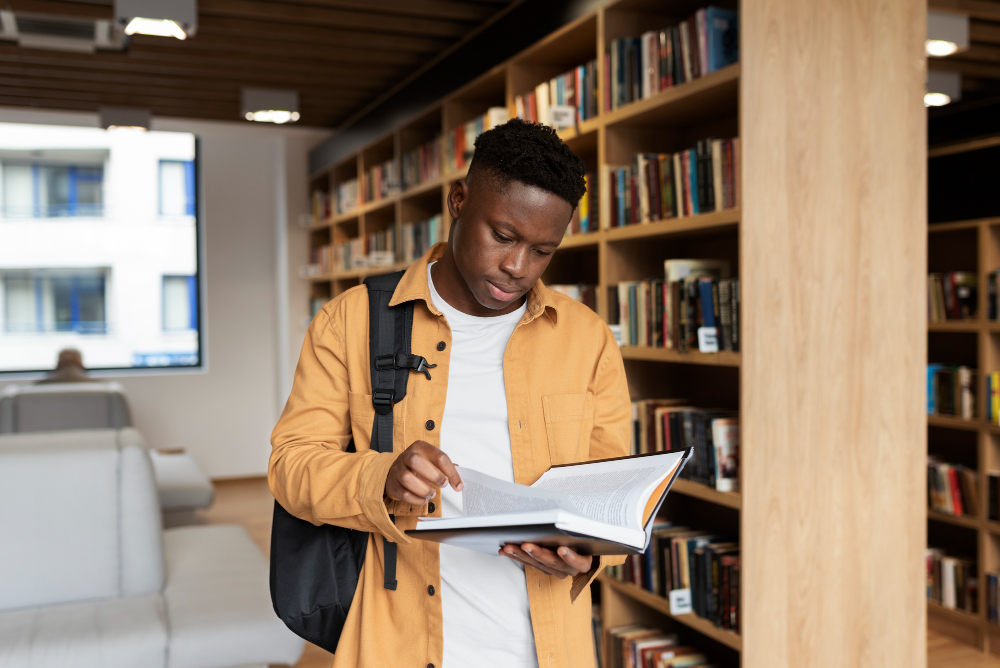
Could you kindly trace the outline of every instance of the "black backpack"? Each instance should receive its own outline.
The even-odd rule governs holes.
[[[360,570],[365,559],[369,533],[331,525],[316,525],[294,517],[275,501],[272,525],[270,559],[270,590],[273,607],[280,619],[300,637],[331,652],[335,652],[358,583]],[[434,368],[423,357],[410,354],[414,303],[408,302],[389,308],[389,301],[404,271],[365,279],[369,297],[370,351],[372,397],[375,413],[370,448],[379,452],[392,452],[393,406],[404,398],[410,370],[423,372],[430,379],[428,368]],[[384,538],[384,588],[396,590],[396,544]],[[346,451],[357,452],[353,438]]]

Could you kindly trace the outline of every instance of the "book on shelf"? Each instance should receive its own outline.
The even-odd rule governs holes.
[[[987,517],[989,521],[1000,522],[1000,472],[996,471],[987,472]]]
[[[929,322],[934,323],[949,321],[969,320],[975,318],[978,298],[978,280],[975,273],[955,271],[956,272],[933,273],[929,274],[927,286],[928,292],[928,312]]]
[[[992,372],[986,374],[985,383],[986,384],[985,391],[987,421],[991,424],[996,425],[1000,425],[1000,372]]]
[[[364,199],[365,203],[378,201],[398,194],[401,189],[401,183],[399,169],[399,164],[394,158],[373,166],[365,172],[365,186]]]
[[[328,275],[331,271],[333,264],[333,254],[331,245],[326,244],[314,247],[310,251],[310,263],[306,269],[306,275],[309,277]]]
[[[648,551],[639,555],[629,555],[623,564],[606,568],[608,575],[614,579],[632,584],[669,600],[670,592],[689,589],[692,611],[720,628],[738,633],[740,628],[739,608],[740,596],[740,553],[738,541],[731,536],[674,525],[664,520],[657,520]]]
[[[978,497],[975,471],[961,465],[945,463],[931,456],[928,461],[927,483],[928,487],[928,507],[935,512],[955,516],[976,516],[978,504]]]
[[[553,125],[550,110],[554,106],[571,107],[574,111],[574,122],[570,126],[597,116],[597,61],[594,59],[567,72],[540,84],[532,91],[515,96],[515,113],[518,118],[530,122]]]
[[[692,16],[678,24],[648,31],[639,36],[611,39],[604,60],[607,84],[605,88],[605,110],[612,110],[721,69],[738,61],[738,16],[736,12],[716,7],[698,9]]]
[[[998,274],[1000,274],[1000,268],[991,272],[987,276],[987,308],[988,320],[991,322],[998,322],[998,301],[997,297],[998,289]]]
[[[359,205],[359,180],[355,178],[338,183],[335,209],[337,214],[344,214],[354,210]]]
[[[703,327],[713,328],[717,334],[717,350],[739,352],[739,321],[740,299],[739,278],[729,278],[729,262],[722,260],[702,260],[677,259],[664,261],[664,278],[620,282],[612,293],[611,314],[616,315],[620,326],[623,346],[644,346],[681,351],[700,350],[698,330]]]
[[[599,190],[596,173],[585,173],[585,181],[587,190],[574,211],[571,221],[566,230],[565,236],[570,236],[592,232],[598,230],[599,208]]]
[[[311,204],[311,212],[312,222],[316,224],[329,219],[332,215],[332,201],[331,192],[317,189],[312,191]]]
[[[441,214],[436,214],[425,220],[402,223],[401,228],[401,260],[405,262],[412,262],[423,256],[430,247],[444,239],[443,219]]]
[[[598,285],[580,283],[578,284],[553,284],[547,285],[548,288],[565,295],[576,301],[581,303],[596,311],[598,306],[596,305]]]
[[[696,215],[735,208],[739,202],[739,139],[706,138],[698,141],[695,147],[674,153],[637,153],[629,166],[607,166],[610,201],[610,217],[608,223],[612,228]]]
[[[437,137],[404,153],[402,157],[402,179],[404,189],[408,189],[427,182],[440,178],[441,174],[441,138]]]
[[[927,548],[925,552],[927,580],[927,598],[943,607],[973,613],[977,611],[978,580],[974,562],[970,559],[949,556],[941,548]]]
[[[461,493],[463,515],[452,517],[422,517],[413,529],[405,532],[410,536],[494,554],[504,545],[529,542],[554,549],[559,546],[569,546],[584,554],[633,554],[645,550],[648,546],[656,513],[690,455],[690,450],[553,466],[530,486],[500,480],[471,469],[457,467],[464,486]]]
[[[607,667],[598,664],[599,668],[708,668],[712,665],[708,658],[695,648],[683,645],[676,634],[671,634],[661,629],[650,627],[640,624],[630,624],[610,628],[607,633],[610,663]]]
[[[509,118],[509,110],[505,107],[490,107],[486,113],[464,124],[454,128],[444,136],[444,155],[448,173],[459,171],[468,167],[474,151],[474,143],[476,138],[484,132],[505,123]]]
[[[928,415],[952,416],[970,420],[975,418],[975,379],[976,372],[967,366],[957,365],[927,364],[927,371]]]
[[[722,492],[739,492],[739,419],[736,412],[720,409],[704,409],[692,407],[683,399],[643,399],[632,402],[632,428],[631,451],[633,455],[691,449],[692,456],[681,475],[685,479],[702,484]]]
[[[992,624],[1000,624],[1000,573],[994,572],[988,572],[986,576],[987,607],[986,612],[987,621]]]

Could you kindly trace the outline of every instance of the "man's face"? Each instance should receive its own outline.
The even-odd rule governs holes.
[[[467,286],[478,303],[491,311],[512,310],[520,305],[520,301],[545,270],[564,235],[573,210],[568,202],[545,190],[513,181],[500,188],[487,175],[479,175],[470,186],[456,181],[449,194],[449,211],[458,222],[452,229],[455,262]]]

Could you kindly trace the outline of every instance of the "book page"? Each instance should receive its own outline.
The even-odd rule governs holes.
[[[513,514],[560,509],[578,513],[566,496],[557,491],[542,490],[519,484],[503,481],[475,470],[462,467],[456,467],[465,485],[461,493],[463,514],[467,516],[479,516]]]
[[[562,492],[582,515],[604,523],[642,529],[647,511],[646,497],[652,494],[678,467],[684,456],[683,451],[658,455],[579,464],[553,468],[548,471],[532,485],[532,489]]]

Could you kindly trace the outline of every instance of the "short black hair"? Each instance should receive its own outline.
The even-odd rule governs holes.
[[[481,172],[487,172],[501,187],[513,180],[548,191],[566,201],[575,208],[586,192],[585,167],[583,161],[570,150],[551,127],[514,118],[507,122],[481,134],[475,141],[475,149],[468,176],[473,177]]]

